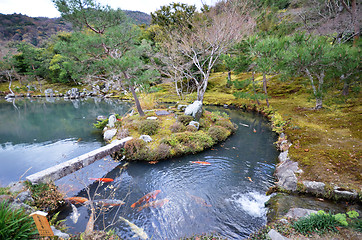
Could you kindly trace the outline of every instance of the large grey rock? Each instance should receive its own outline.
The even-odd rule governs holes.
[[[148,135],[142,135],[138,138],[141,139],[146,142],[147,142],[147,143],[152,141],[153,139]]]
[[[297,178],[295,174],[295,172],[299,172],[298,163],[290,160],[287,160],[283,162],[276,168],[275,174],[279,181],[277,182],[277,186],[281,187],[289,191],[296,191],[297,187]]]
[[[203,112],[202,109],[202,102],[200,101],[195,101],[195,102],[187,106],[184,113],[186,115],[194,116],[195,120],[199,120],[201,117]]]
[[[195,121],[192,121],[188,124],[192,126],[193,126],[198,130],[200,125],[199,122]]]
[[[106,130],[104,133],[104,137],[103,135],[104,140],[109,141],[116,135],[117,131],[117,129],[108,129],[110,130]]]
[[[111,128],[114,128],[115,124],[115,123],[117,120],[116,121],[116,116],[115,115],[111,115],[108,120],[108,122],[107,126]]]
[[[273,240],[288,240],[289,238],[282,236],[280,233],[273,229],[272,229],[268,232],[268,236]]]
[[[309,193],[314,194],[318,196],[322,196],[326,194],[325,188],[325,184],[321,182],[311,181],[304,181],[302,182],[306,189],[306,192]]]
[[[30,214],[30,213],[34,212],[34,208],[33,208],[30,206],[21,202],[13,201],[15,202],[13,202],[10,204],[10,208],[15,209],[13,210],[21,209],[21,208],[25,210],[26,212]]]
[[[158,116],[168,115],[171,113],[165,110],[159,110],[161,111],[157,111],[154,113]]]
[[[51,226],[52,232],[53,230],[54,235],[62,239],[69,239],[70,237],[68,234],[64,233],[57,229],[53,226]]]
[[[350,190],[341,188],[337,186],[335,186],[334,189],[334,194],[335,194],[337,198],[350,199],[356,199],[358,197],[358,193],[354,190]]]
[[[299,218],[308,216],[313,213],[316,214],[317,212],[317,211],[309,209],[299,208],[291,208],[285,216],[286,217],[293,219],[299,219]]]
[[[34,198],[33,200],[32,195],[30,191],[28,190],[23,192],[22,192],[17,195],[15,199],[16,201],[23,202],[34,202]]]
[[[23,191],[24,187],[25,187],[24,182],[14,182],[10,183],[7,187],[9,187],[9,191],[12,193],[20,192]]]
[[[287,151],[281,152],[278,157],[278,158],[280,162],[284,162],[289,159],[288,154],[288,149]]]

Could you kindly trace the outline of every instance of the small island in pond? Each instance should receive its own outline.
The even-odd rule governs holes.
[[[231,123],[229,116],[225,113],[204,111],[201,106],[194,111],[188,112],[188,108],[195,105],[195,103],[188,106],[182,105],[166,108],[160,108],[146,111],[144,117],[134,112],[123,117],[116,115],[112,115],[107,119],[98,122],[96,126],[103,129],[104,136],[105,140],[110,141],[117,139],[122,139],[128,137],[133,138],[125,143],[123,150],[111,155],[116,159],[120,159],[124,158],[128,161],[137,160],[147,161],[152,164],[158,161],[188,154],[195,154],[211,147],[217,143],[225,140],[236,131],[238,125]]]

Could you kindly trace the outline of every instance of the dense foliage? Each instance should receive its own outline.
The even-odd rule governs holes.
[[[12,209],[8,201],[2,201],[0,204],[0,239],[10,239],[14,240],[27,239],[32,239],[37,232],[35,226],[33,219],[22,209]]]

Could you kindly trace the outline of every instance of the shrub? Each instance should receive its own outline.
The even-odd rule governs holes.
[[[2,201],[4,202],[0,202],[0,239],[10,239],[14,240],[19,239],[33,239],[34,235],[37,233],[34,222],[32,218],[27,215],[29,214],[25,212],[24,209],[15,209],[17,210],[12,209],[7,201]]]
[[[102,121],[97,121],[97,123],[93,124],[95,128],[102,129],[104,129],[108,123],[108,119],[106,119]]]
[[[143,120],[138,123],[138,130],[140,134],[152,135],[156,133],[159,126],[159,124],[157,120]]]
[[[217,142],[223,141],[227,138],[229,134],[228,135],[228,130],[223,127],[219,126],[213,126],[209,128],[208,133],[213,140]]]
[[[228,120],[224,119],[226,120],[220,120],[215,123],[215,125],[223,127],[230,131],[231,133],[235,133],[235,132],[237,129],[238,128],[236,124],[233,123]]]
[[[339,224],[339,223],[334,216],[330,213],[326,213],[322,211],[320,211],[316,214],[312,214],[307,217],[301,218],[292,224],[292,227],[297,231],[305,235],[309,235],[314,232],[315,232],[319,234],[323,234],[327,232],[328,231],[336,231],[336,226],[340,225]]]
[[[189,125],[186,127],[186,131],[193,132],[197,132],[198,130],[195,126],[191,125]]]
[[[174,133],[181,132],[185,131],[185,127],[182,123],[178,122],[176,122],[170,126],[171,133],[172,132]]]
[[[124,156],[125,156],[127,160],[145,160],[150,159],[150,155],[148,147],[147,147],[145,142],[141,139],[132,139],[128,141],[127,141],[124,146]]]
[[[122,139],[125,138],[129,136],[129,130],[127,128],[121,127],[123,128],[118,129],[117,133],[117,137],[118,139]]]
[[[64,194],[63,194],[58,191],[58,187],[52,183],[42,183],[33,185],[29,182],[26,182],[26,185],[28,188],[32,192],[32,196],[34,200],[34,205],[44,211],[48,212],[54,210],[58,208],[62,205],[64,204],[63,197],[64,199]]]
[[[153,160],[159,160],[169,158],[171,156],[170,151],[171,147],[169,145],[162,143],[158,146],[158,148],[153,151]]]
[[[177,117],[177,121],[181,123],[185,126],[187,126],[190,122],[194,120],[194,118],[192,116],[188,115],[180,115]]]

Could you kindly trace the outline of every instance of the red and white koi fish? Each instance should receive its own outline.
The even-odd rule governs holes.
[[[142,203],[143,202],[149,202],[149,201],[151,198],[156,199],[156,196],[162,191],[160,190],[157,190],[153,191],[149,193],[148,193],[137,201],[130,206],[133,208],[137,205]]]
[[[204,206],[208,207],[212,207],[212,205],[206,203],[206,202],[203,198],[192,195],[190,193],[186,192],[187,195],[191,198],[197,203]]]
[[[108,183],[106,182],[111,182],[115,180],[111,178],[89,178],[89,180],[93,180]]]
[[[90,204],[92,202],[97,205],[101,205],[102,207],[106,206],[111,207],[124,205],[125,203],[125,202],[120,200],[114,199],[100,199],[96,200],[90,200],[84,203],[86,205]]]
[[[145,208],[150,207],[155,207],[153,208],[160,207],[161,207],[168,202],[169,202],[169,199],[161,199],[159,200],[154,201],[150,202],[149,202],[145,204],[140,207],[138,207],[138,211],[140,211]]]
[[[193,163],[203,165],[211,165],[211,163],[204,161],[194,161],[190,162]]]
[[[88,201],[88,199],[84,197],[70,197],[68,198],[64,198],[64,200],[70,202],[72,204],[82,204]]]

